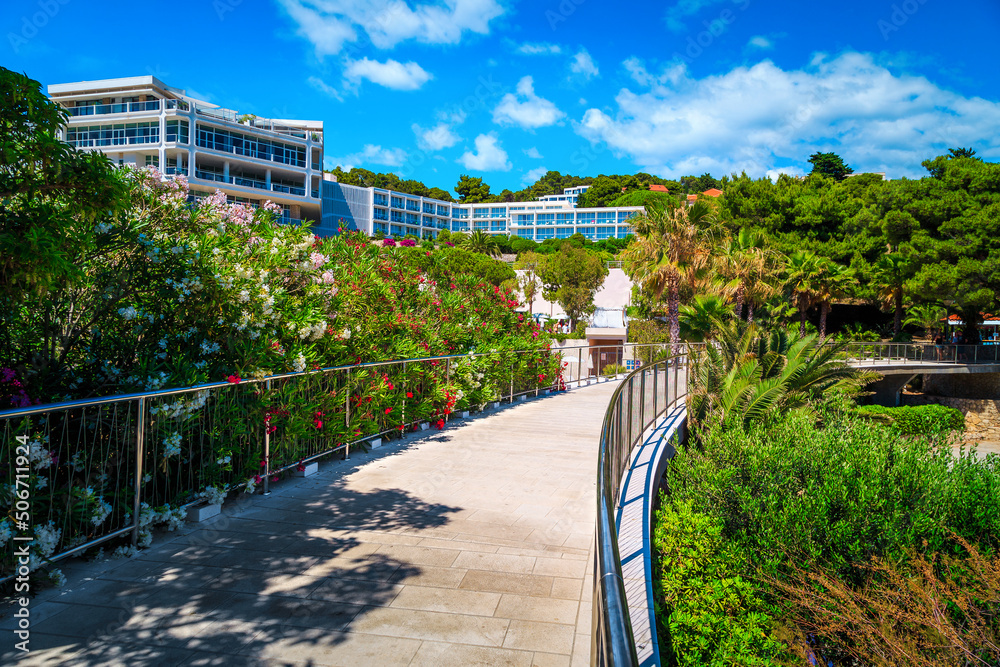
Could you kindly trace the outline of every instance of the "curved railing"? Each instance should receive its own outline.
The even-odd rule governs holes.
[[[687,365],[689,351],[686,347],[684,352],[652,363],[636,370],[624,379],[613,395],[607,410],[601,433],[598,468],[595,573],[593,608],[592,665],[635,666],[639,664],[622,571],[616,526],[616,518],[623,476],[628,468],[633,448],[649,427],[655,424],[660,417],[679,404],[687,394]]]
[[[3,517],[23,511],[30,519],[19,538],[27,539],[36,526],[47,526],[51,545],[41,555],[53,562],[130,533],[135,545],[149,517],[148,508],[180,507],[198,501],[206,489],[268,488],[275,475],[299,473],[308,463],[338,452],[344,455],[390,433],[442,424],[460,413],[594,380],[609,370],[656,356],[657,346],[618,345],[599,347],[483,352],[365,363],[197,386],[81,400],[0,411],[0,529],[0,537],[10,530]],[[0,559],[0,585],[10,577],[14,566],[9,549]],[[7,492],[24,486],[24,499]]]

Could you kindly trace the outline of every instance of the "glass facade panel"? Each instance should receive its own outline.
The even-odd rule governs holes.
[[[292,145],[268,139],[222,129],[199,123],[197,127],[197,145],[201,147],[300,167],[306,167],[305,147]]]
[[[600,226],[596,228],[596,236],[597,240],[601,240],[611,238],[613,238],[615,234],[615,227],[611,226]]]
[[[469,215],[469,210],[460,208],[454,208],[452,212],[452,217],[455,219],[468,219]]]
[[[437,205],[437,215],[447,217],[449,214],[449,207],[447,206]]]
[[[541,240],[550,239],[554,238],[554,228],[547,228],[543,227],[536,229],[536,240]]]
[[[405,220],[407,224],[414,225],[420,225],[420,216],[412,213],[406,213],[406,218]]]
[[[374,195],[374,204],[382,206],[388,206],[388,199],[387,195],[380,193],[375,192]]]
[[[375,208],[373,212],[373,218],[377,220],[388,220],[389,218],[388,210],[380,208]]]
[[[417,200],[406,199],[406,209],[410,211],[420,211],[420,204]]]
[[[473,210],[473,218],[485,218],[489,217],[489,208],[477,208]]]
[[[506,217],[507,213],[506,207],[493,207],[491,210],[491,217]]]
[[[393,196],[391,199],[391,204],[392,208],[403,209],[404,207],[402,198]]]
[[[425,213],[433,214],[435,209],[434,204],[429,202],[423,202],[422,207],[422,212]]]
[[[555,214],[539,213],[541,214],[537,214],[537,223],[540,225],[550,225],[554,223],[555,218]]]
[[[423,216],[422,221],[423,226],[434,226],[434,219],[431,217],[427,216]]]
[[[183,143],[185,144],[189,142],[189,124],[187,120],[176,120],[166,120],[165,133],[165,142],[172,142]]]
[[[93,126],[71,126],[66,129],[67,142],[77,147],[91,147],[159,143],[159,121],[154,122],[134,123]]]
[[[579,227],[576,229],[576,233],[579,233],[592,240],[595,236],[595,227],[586,226],[588,227]]]
[[[402,212],[395,210],[391,210],[391,220],[395,222],[403,222],[404,218]]]
[[[520,225],[530,225],[534,224],[534,214],[515,214],[515,222]]]
[[[557,221],[561,223],[572,223],[574,219],[574,213],[559,213],[555,215]]]
[[[557,227],[556,230],[556,238],[568,238],[574,233],[574,229],[571,227]]]
[[[613,223],[615,220],[615,214],[614,210],[609,212],[597,212],[596,218],[597,224],[602,224]]]

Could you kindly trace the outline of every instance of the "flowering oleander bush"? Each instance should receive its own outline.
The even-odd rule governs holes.
[[[166,182],[154,168],[115,172],[129,202],[88,226],[87,253],[69,258],[82,268],[65,286],[10,297],[9,335],[0,342],[0,395],[10,406],[225,382],[221,388],[150,399],[147,406],[141,479],[134,479],[137,406],[132,402],[18,420],[0,441],[0,464],[12,468],[16,434],[30,435],[33,511],[52,525],[52,552],[38,552],[38,560],[130,524],[137,485],[145,506],[140,516],[140,546],[152,540],[151,526],[176,527],[182,519],[178,506],[200,499],[217,504],[231,488],[256,489],[267,472],[373,434],[407,430],[423,420],[443,425],[452,412],[481,406],[511,391],[527,391],[557,383],[560,363],[536,325],[517,313],[515,296],[500,286],[510,268],[489,258],[470,259],[460,248],[435,251],[386,243],[378,246],[359,233],[319,239],[305,227],[278,225],[276,206],[251,207],[227,202],[222,192],[190,205],[184,178]],[[327,367],[456,354],[460,359],[352,369],[351,373],[306,373]],[[264,385],[246,381],[284,373],[305,373]],[[270,460],[262,460],[265,433],[270,441]],[[0,501],[0,513],[10,510],[10,502]],[[496,353],[486,358],[469,352]]]

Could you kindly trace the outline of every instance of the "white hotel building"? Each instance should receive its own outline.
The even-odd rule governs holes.
[[[338,183],[323,171],[323,122],[315,121],[267,119],[226,109],[188,96],[184,90],[169,87],[153,75],[49,85],[49,98],[65,107],[70,117],[61,138],[82,150],[101,150],[119,165],[156,166],[167,176],[186,175],[192,197],[208,196],[221,189],[231,200],[258,206],[269,200],[281,206],[285,222],[309,221],[317,235],[335,234],[338,227],[360,230],[370,235],[434,237],[445,228],[457,233],[478,230],[497,235],[514,235],[538,241],[569,237],[578,232],[593,240],[623,238],[632,232],[628,220],[643,207],[576,209],[577,197],[590,186],[579,186],[529,202],[465,204],[427,198],[378,188],[363,188]]]
[[[550,195],[537,201],[524,202],[463,204],[417,196],[378,188],[353,186],[325,180],[323,184],[323,229],[342,227],[359,230],[371,235],[381,233],[387,236],[412,235],[430,239],[443,229],[459,232],[481,231],[497,235],[513,235],[538,241],[568,237],[579,232],[591,240],[623,238],[632,233],[629,219],[642,211],[644,207],[590,208],[575,208],[576,196],[589,186],[566,189],[578,191],[569,200],[566,195]]]
[[[70,116],[61,138],[80,149],[102,151],[119,165],[154,165],[167,175],[187,175],[192,195],[199,197],[223,190],[231,200],[261,206],[267,199],[281,206],[285,220],[320,223],[323,143],[323,122],[256,118],[187,96],[184,90],[169,87],[152,75],[52,85],[48,86],[49,97],[66,108]]]

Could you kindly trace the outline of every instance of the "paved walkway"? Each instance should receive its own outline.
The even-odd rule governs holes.
[[[491,665],[557,666],[589,664],[597,439],[614,384],[606,383],[533,400],[351,457],[349,462],[331,462],[315,477],[276,484],[271,497],[242,498],[212,522],[193,526],[171,539],[161,538],[135,559],[66,565],[67,587],[42,593],[31,605],[31,654],[14,653],[9,611],[1,622],[0,664],[65,665]]]

